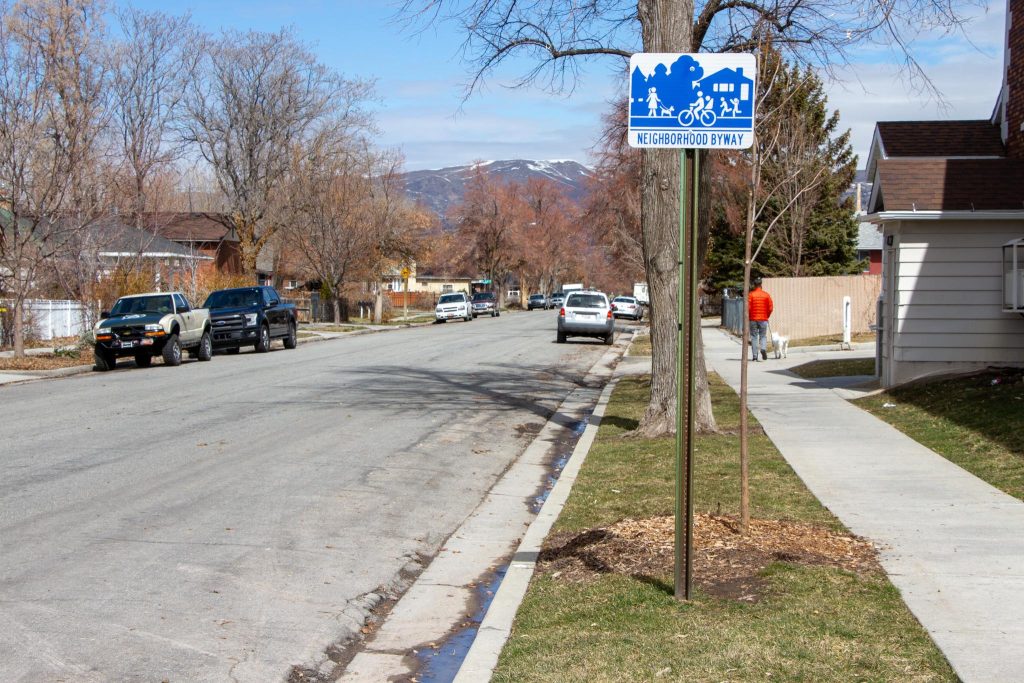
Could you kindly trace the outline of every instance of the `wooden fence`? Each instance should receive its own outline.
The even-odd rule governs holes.
[[[867,333],[876,322],[876,302],[881,289],[881,275],[864,275],[787,278],[765,278],[762,287],[771,295],[775,308],[770,321],[773,332],[786,335],[793,339],[802,339],[843,333],[843,297],[850,296],[852,306],[852,333]]]

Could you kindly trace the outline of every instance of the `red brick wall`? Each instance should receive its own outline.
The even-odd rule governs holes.
[[[1024,132],[1020,129],[1024,121],[1024,0],[1009,0],[1008,6],[1010,14],[1008,18],[1008,45],[1009,51],[1007,69],[1007,105],[1006,109],[1007,125],[1007,153],[1010,158],[1024,159]]]

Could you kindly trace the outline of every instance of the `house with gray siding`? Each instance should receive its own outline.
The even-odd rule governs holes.
[[[1024,237],[1024,0],[1008,0],[1004,82],[991,118],[982,120],[878,122],[868,162],[868,178],[874,182],[865,219],[880,228],[882,245],[882,291],[879,309],[881,385],[888,387],[924,377],[998,366],[1024,367],[1024,316],[1004,310],[1003,245]]]

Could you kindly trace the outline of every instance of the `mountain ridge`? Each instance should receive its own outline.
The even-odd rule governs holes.
[[[451,205],[461,202],[466,190],[466,184],[474,176],[478,169],[504,183],[523,183],[532,178],[543,178],[551,181],[563,188],[569,198],[580,204],[587,194],[586,179],[594,172],[590,168],[574,160],[564,159],[548,160],[511,159],[482,161],[471,164],[410,171],[402,174],[403,186],[408,198],[434,210],[443,218]]]

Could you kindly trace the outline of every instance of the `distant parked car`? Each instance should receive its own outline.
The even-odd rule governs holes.
[[[528,310],[532,310],[536,308],[546,309],[549,308],[547,296],[540,294],[534,294],[529,297],[528,304]]]
[[[549,307],[554,308],[561,307],[565,302],[565,296],[566,298],[565,292],[559,291],[551,293],[549,300]]]
[[[467,322],[473,319],[472,305],[467,295],[461,292],[443,294],[439,299],[435,308],[435,322],[439,323],[443,323],[450,319],[460,318]]]
[[[568,336],[596,337],[603,339],[605,344],[612,345],[614,332],[614,320],[613,313],[606,294],[594,291],[581,291],[570,293],[560,311],[558,316],[556,341],[564,344]]]
[[[634,297],[620,296],[613,299],[612,304],[613,313],[614,317],[623,317],[638,321],[642,319],[643,315],[643,307]]]
[[[478,316],[487,314],[492,317],[496,317],[500,315],[498,308],[497,301],[494,292],[476,292],[472,298],[472,315],[474,318]]]

